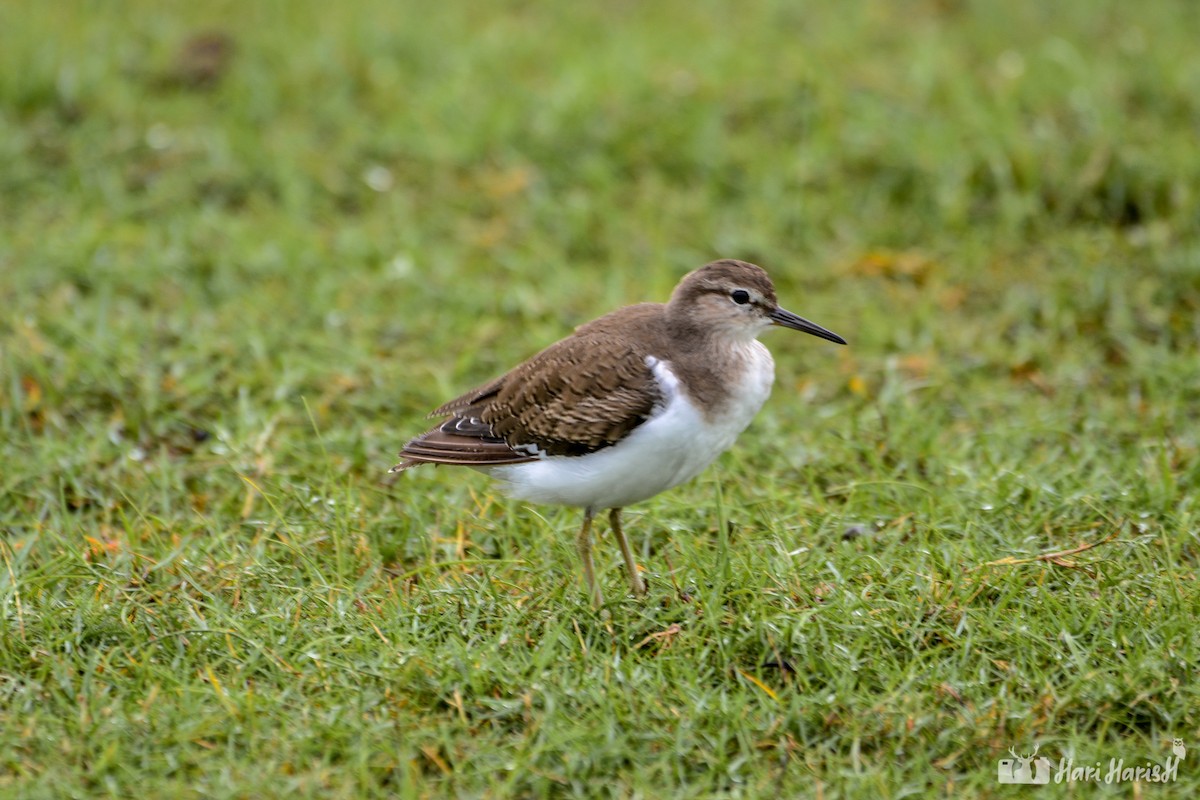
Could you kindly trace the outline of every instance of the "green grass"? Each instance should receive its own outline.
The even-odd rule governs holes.
[[[1193,747],[1173,786],[1141,786],[1142,796],[1193,796],[1200,788],[1198,531],[1200,468],[1200,20],[1192,3],[761,2],[730,9],[714,3],[160,3],[12,3],[0,8],[0,766],[0,797],[777,797],[1024,796],[995,782],[1008,747],[1081,763],[1165,761],[1173,736]],[[737,447],[697,480],[628,511],[627,527],[652,586],[645,602],[623,598],[619,550],[607,535],[597,544],[607,613],[590,609],[572,544],[579,513],[506,501],[483,476],[446,469],[385,477],[398,446],[424,426],[423,413],[610,308],[666,295],[683,272],[719,255],[756,261],[773,272],[784,305],[848,337],[848,349],[781,332],[767,338],[778,360],[776,393]],[[206,86],[178,55],[191,35],[216,29],[233,39],[235,53]],[[1062,783],[1040,793],[1089,797],[1093,787]],[[1056,561],[1035,556],[1102,542]]]

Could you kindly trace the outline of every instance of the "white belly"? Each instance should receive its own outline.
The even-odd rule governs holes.
[[[632,431],[625,439],[612,446],[585,456],[550,456],[534,462],[489,468],[485,471],[503,482],[507,494],[534,502],[600,509],[623,507],[647,499],[696,476],[732,444],[749,423],[768,397],[773,379],[773,362],[764,345],[752,340],[744,354],[744,370],[737,384],[738,388],[719,415],[705,417],[680,388],[679,382],[666,363],[648,358],[667,400],[661,411]]]

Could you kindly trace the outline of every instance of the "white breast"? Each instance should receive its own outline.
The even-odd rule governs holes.
[[[648,356],[647,363],[658,380],[665,399],[664,406],[617,444],[586,456],[550,456],[534,462],[490,468],[486,471],[503,482],[505,491],[515,497],[535,502],[601,509],[622,507],[644,500],[696,476],[735,441],[769,396],[774,374],[773,361],[767,349],[757,341],[739,344],[734,362],[742,364],[742,373],[734,382],[736,389],[718,414],[703,415],[686,394],[669,363]]]

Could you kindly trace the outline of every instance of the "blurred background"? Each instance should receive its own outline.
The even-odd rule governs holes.
[[[334,404],[369,436],[355,468],[388,458],[394,425],[466,383],[481,380],[604,310],[638,300],[664,299],[681,273],[717,256],[760,262],[774,274],[786,304],[849,336],[855,346],[840,353],[842,387],[864,394],[881,391],[889,366],[921,381],[985,364],[1046,390],[1062,375],[1105,385],[1110,366],[1144,344],[1189,345],[1196,339],[1200,59],[1191,43],[1199,27],[1194,5],[1174,2],[1017,4],[954,2],[751,3],[732,14],[724,4],[616,3],[585,9],[546,3],[388,3],[62,3],[0,8],[0,183],[4,206],[0,235],[8,414],[37,405],[51,428],[63,430],[98,413],[116,413],[137,445],[154,448],[166,414],[204,431],[229,418],[233,397],[260,407],[305,396],[321,420]]]

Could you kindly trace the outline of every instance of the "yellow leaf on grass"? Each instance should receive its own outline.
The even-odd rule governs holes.
[[[930,257],[918,251],[912,250],[899,251],[885,250],[873,250],[865,253],[849,266],[848,270],[851,274],[866,277],[881,277],[891,279],[907,279],[921,285],[937,267],[937,263]]]

